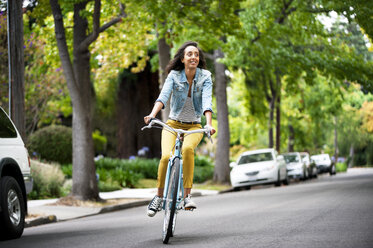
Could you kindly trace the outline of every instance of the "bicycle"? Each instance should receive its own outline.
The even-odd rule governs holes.
[[[209,138],[212,142],[210,135],[210,130],[207,128],[189,131],[187,131],[180,129],[175,129],[171,127],[165,123],[157,119],[154,118],[150,120],[148,125],[143,127],[141,130],[154,127],[163,129],[158,126],[153,126],[154,124],[158,124],[175,135],[176,137],[175,145],[171,152],[171,155],[168,163],[165,181],[165,185],[164,189],[162,209],[165,211],[164,222],[163,220],[162,239],[164,244],[168,243],[170,237],[173,237],[175,231],[176,223],[176,218],[178,211],[183,210],[189,210],[193,211],[193,209],[185,209],[182,203],[184,198],[184,193],[182,167],[182,157],[181,150],[184,136],[195,133],[205,133]]]

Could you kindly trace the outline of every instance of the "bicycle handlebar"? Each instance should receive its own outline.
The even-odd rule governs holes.
[[[174,132],[180,134],[186,134],[201,133],[205,133],[208,137],[210,140],[212,144],[213,142],[211,136],[211,130],[208,128],[199,129],[190,131],[188,131],[180,129],[175,129],[171,127],[165,123],[158,119],[154,118],[152,118],[147,126],[142,127],[141,130],[143,131],[144,129],[153,128],[151,127],[155,124],[162,126],[172,132]]]

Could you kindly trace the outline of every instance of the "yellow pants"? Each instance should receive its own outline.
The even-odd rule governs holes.
[[[195,149],[202,139],[204,133],[196,133],[196,134],[185,135],[182,147],[183,171],[183,184],[184,188],[192,188],[193,183],[194,163],[194,151]],[[161,146],[162,154],[158,169],[157,188],[164,188],[165,178],[167,170],[168,161],[170,157],[172,149],[173,149],[176,141],[176,136],[169,132],[163,129],[162,133],[161,142]],[[177,129],[181,129],[190,131],[202,128],[201,124],[182,124],[176,121],[168,120],[166,123],[173,128]]]

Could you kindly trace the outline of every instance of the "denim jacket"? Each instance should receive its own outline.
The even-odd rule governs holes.
[[[172,95],[170,106],[170,110],[171,109],[169,118],[176,119],[182,110],[186,100],[188,93],[189,89],[189,85],[186,77],[185,70],[179,71],[172,70],[168,75],[165,82],[160,94],[156,102],[158,101],[163,103],[163,108],[165,107],[171,95]],[[211,73],[207,70],[197,68],[195,76],[193,80],[191,95],[192,98],[196,116],[199,118],[207,111],[212,111],[212,86]]]

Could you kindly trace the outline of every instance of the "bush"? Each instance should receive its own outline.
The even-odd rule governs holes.
[[[208,157],[200,156],[196,156],[195,159],[194,178],[194,183],[202,183],[206,181],[211,180],[213,177],[214,169],[214,165],[212,159]]]
[[[129,160],[127,159],[103,158],[95,162],[96,167],[96,171],[99,176],[99,188],[101,192],[108,191],[117,190],[123,187],[127,187],[131,188],[136,186],[141,178],[151,179],[157,179],[159,159],[150,159],[138,158]],[[195,160],[194,183],[202,183],[213,178],[214,165],[212,160],[208,157],[200,156],[196,156]],[[62,166],[62,169],[67,178],[72,178],[72,164]]]
[[[137,158],[132,160],[118,159],[108,158],[104,158],[97,161],[96,162],[96,168],[98,169],[113,170],[130,171],[134,173],[140,174],[145,178],[156,179],[157,177],[157,173],[158,169],[159,159],[149,159]]]
[[[336,170],[337,174],[339,172],[346,172],[347,170],[347,164],[345,163],[337,163],[336,166]]]
[[[196,156],[195,159],[195,167],[213,167],[214,165],[214,164],[211,158],[206,156]]]
[[[34,133],[30,135],[28,143],[28,148],[31,155],[36,156],[44,160],[57,162],[61,164],[72,163],[72,129],[68,127],[62,126],[52,125],[40,129]]]
[[[193,178],[194,183],[203,183],[207,181],[213,179],[214,167],[195,167],[194,174],[194,180]]]
[[[95,162],[96,166],[96,171],[99,176],[99,182],[102,182],[106,189],[108,185],[133,188],[138,182],[142,178],[147,177],[156,178],[158,161],[151,159],[138,159],[130,160],[107,158],[103,158]],[[100,190],[104,190],[104,187],[100,187]]]
[[[72,177],[72,164],[68,164],[66,165],[62,165],[61,168],[62,171],[66,177],[66,178],[71,179]]]
[[[159,159],[149,159],[137,158],[132,160],[118,159],[108,158],[104,158],[96,161],[96,167],[101,180],[107,181],[110,178],[117,179],[113,181],[124,182],[129,187],[130,185],[134,186],[140,178],[157,179]],[[214,166],[213,162],[210,157],[200,156],[195,156],[195,162],[194,183],[201,183],[206,181],[212,179],[214,170]]]
[[[42,163],[31,159],[31,174],[34,181],[33,185],[33,189],[28,196],[29,199],[39,199],[54,198],[58,198],[67,194],[69,192],[64,192],[63,187],[65,179],[64,175],[58,164],[48,164]]]
[[[105,136],[101,135],[100,131],[96,130],[95,130],[92,135],[94,144],[95,154],[106,154],[107,138]]]

